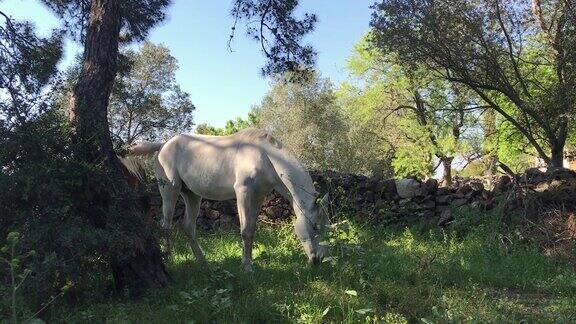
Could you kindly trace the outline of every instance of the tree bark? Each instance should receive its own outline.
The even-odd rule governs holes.
[[[518,177],[517,176],[512,170],[512,169],[505,164],[499,161],[498,160],[498,164],[501,169],[512,178],[512,179],[517,180]]]
[[[497,140],[496,119],[495,110],[492,108],[488,108],[485,112],[483,116],[484,141],[483,148],[485,159],[484,163],[486,166],[486,171],[487,175],[492,176],[496,174],[498,166],[498,161]]]
[[[452,185],[452,162],[454,158],[452,157],[442,157],[441,160],[443,167],[443,173],[444,171],[443,178],[443,182],[444,186],[448,186]]]
[[[90,18],[84,46],[83,66],[78,81],[73,90],[69,111],[70,120],[73,128],[73,137],[78,157],[93,165],[100,166],[113,182],[113,186],[96,191],[94,204],[103,204],[103,209],[94,209],[107,211],[108,204],[117,202],[121,209],[122,214],[137,223],[144,223],[142,206],[138,207],[133,204],[119,203],[119,199],[126,199],[132,192],[122,175],[121,163],[114,152],[108,124],[107,113],[109,98],[117,71],[118,45],[121,21],[120,0],[92,0],[91,5]],[[133,233],[126,234],[138,241],[130,256],[120,259],[111,256],[111,267],[117,288],[143,288],[147,286],[163,287],[167,285],[168,279],[163,263],[158,241],[144,225]],[[86,212],[96,227],[107,228],[114,220],[102,215],[94,215],[92,210]]]
[[[548,167],[553,168],[563,167],[564,163],[564,142],[563,142],[557,141],[559,142],[554,142],[551,146],[551,156],[550,161]]]
[[[574,147],[570,147],[567,151],[566,157],[568,161],[568,168],[571,170],[576,170],[576,149],[575,151]]]

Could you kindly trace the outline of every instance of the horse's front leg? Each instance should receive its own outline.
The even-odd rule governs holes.
[[[205,259],[204,254],[198,243],[196,235],[196,225],[197,217],[199,212],[201,200],[200,196],[196,195],[189,191],[183,191],[182,196],[184,200],[186,209],[185,212],[185,216],[182,222],[182,226],[185,232],[188,237],[190,246],[197,260],[202,266],[206,268],[207,264]]]
[[[251,204],[252,192],[247,186],[235,186],[235,191],[237,200],[237,204],[239,216],[241,237],[243,244],[243,248],[242,263],[245,270],[250,272],[253,271],[252,262],[252,256],[253,240],[256,223],[256,217],[253,217],[253,213]]]
[[[257,216],[263,200],[263,198],[255,194],[252,189],[247,186],[242,185],[240,186],[235,186],[240,224],[240,229],[243,245],[242,263],[245,270],[250,272],[253,271],[252,258],[253,240],[256,226]]]

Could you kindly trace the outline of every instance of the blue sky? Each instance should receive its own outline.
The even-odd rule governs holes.
[[[232,48],[232,53],[227,50],[227,42],[232,24],[232,20],[228,13],[233,0],[218,0],[214,1],[198,0],[174,0],[167,13],[168,19],[152,31],[149,38],[152,42],[165,44],[179,63],[179,69],[176,77],[183,90],[189,93],[197,109],[195,115],[196,124],[205,122],[218,126],[223,126],[226,120],[246,115],[252,106],[259,103],[269,87],[269,82],[260,75],[260,69],[264,63],[264,58],[257,43],[245,38],[243,26],[239,26]],[[355,42],[367,31],[371,13],[370,6],[375,0],[301,0],[299,12],[307,11],[316,13],[319,19],[314,32],[306,38],[306,42],[311,43],[318,52],[317,69],[336,84],[345,79],[347,74],[345,70],[346,60]],[[18,19],[27,19],[35,22],[41,33],[47,33],[53,28],[58,26],[58,20],[36,0],[0,0],[0,9]],[[62,63],[63,67],[70,63],[78,49],[77,45],[68,41],[66,55]]]

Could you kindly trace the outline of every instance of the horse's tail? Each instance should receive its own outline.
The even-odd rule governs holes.
[[[122,172],[131,186],[136,187],[137,185],[146,181],[145,163],[146,162],[136,156],[150,155],[160,150],[164,143],[143,141],[134,144],[129,147],[128,148],[123,156],[118,156],[123,168]]]
[[[129,147],[127,151],[127,155],[150,155],[160,150],[164,144],[165,143],[155,142],[151,142],[144,141],[133,144]]]
[[[136,187],[140,184],[146,182],[146,170],[145,166],[144,161],[135,157],[127,156],[128,157],[117,156],[121,164],[121,171],[131,187]]]

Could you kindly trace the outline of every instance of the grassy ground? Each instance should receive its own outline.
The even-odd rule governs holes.
[[[535,249],[502,240],[490,226],[482,226],[468,234],[462,235],[406,228],[393,230],[383,227],[345,222],[331,236],[332,258],[317,268],[309,267],[289,225],[274,227],[261,225],[257,232],[255,252],[255,272],[244,273],[240,266],[240,235],[235,231],[200,233],[201,243],[214,270],[208,271],[199,268],[183,241],[179,240],[168,267],[174,282],[169,289],[153,292],[137,302],[119,297],[104,301],[89,301],[73,309],[61,309],[52,320],[70,322],[183,322],[385,322],[394,323],[415,322],[436,323],[459,322],[576,322],[576,273],[574,264],[545,257]]]

